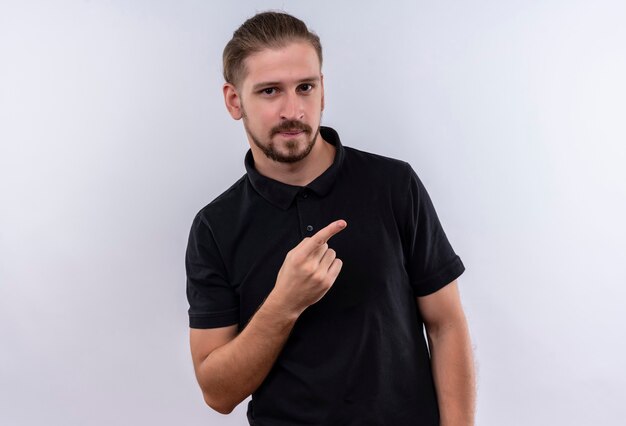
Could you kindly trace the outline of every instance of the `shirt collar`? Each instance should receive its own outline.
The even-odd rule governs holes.
[[[329,168],[307,185],[303,187],[286,184],[264,176],[259,173],[254,166],[254,161],[251,150],[247,152],[244,163],[247,171],[248,178],[253,188],[265,199],[276,206],[284,210],[288,209],[297,195],[301,192],[309,190],[315,193],[319,196],[325,196],[330,190],[335,181],[344,158],[344,149],[340,141],[338,133],[333,129],[329,127],[321,126],[320,133],[323,139],[337,148],[333,162]]]

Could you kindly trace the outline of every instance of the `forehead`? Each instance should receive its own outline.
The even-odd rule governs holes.
[[[286,83],[295,82],[314,76],[319,76],[321,71],[319,59],[315,50],[311,44],[307,42],[294,42],[283,47],[275,49],[271,48],[264,49],[249,56],[244,61],[246,72],[243,82],[244,89],[256,84],[264,82],[277,82]]]

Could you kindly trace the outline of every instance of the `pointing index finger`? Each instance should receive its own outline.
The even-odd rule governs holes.
[[[311,246],[311,250],[312,250],[324,244],[333,236],[341,231],[346,228],[347,224],[346,220],[338,220],[331,223],[325,227],[320,230],[310,238]]]

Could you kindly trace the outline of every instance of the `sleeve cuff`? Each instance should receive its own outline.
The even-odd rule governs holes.
[[[431,294],[442,288],[456,279],[466,270],[458,254],[452,260],[437,272],[426,278],[413,283],[412,286],[415,296],[420,297]]]
[[[239,307],[225,311],[210,313],[189,313],[189,328],[195,328],[202,329],[223,327],[238,324],[239,322]]]

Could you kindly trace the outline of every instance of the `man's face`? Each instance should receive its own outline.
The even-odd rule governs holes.
[[[308,42],[294,42],[281,49],[265,49],[246,58],[245,63],[247,72],[238,89],[240,112],[252,149],[260,151],[269,158],[277,162],[294,163],[306,157],[312,149],[318,137],[323,105],[323,84],[319,60],[314,48]]]

